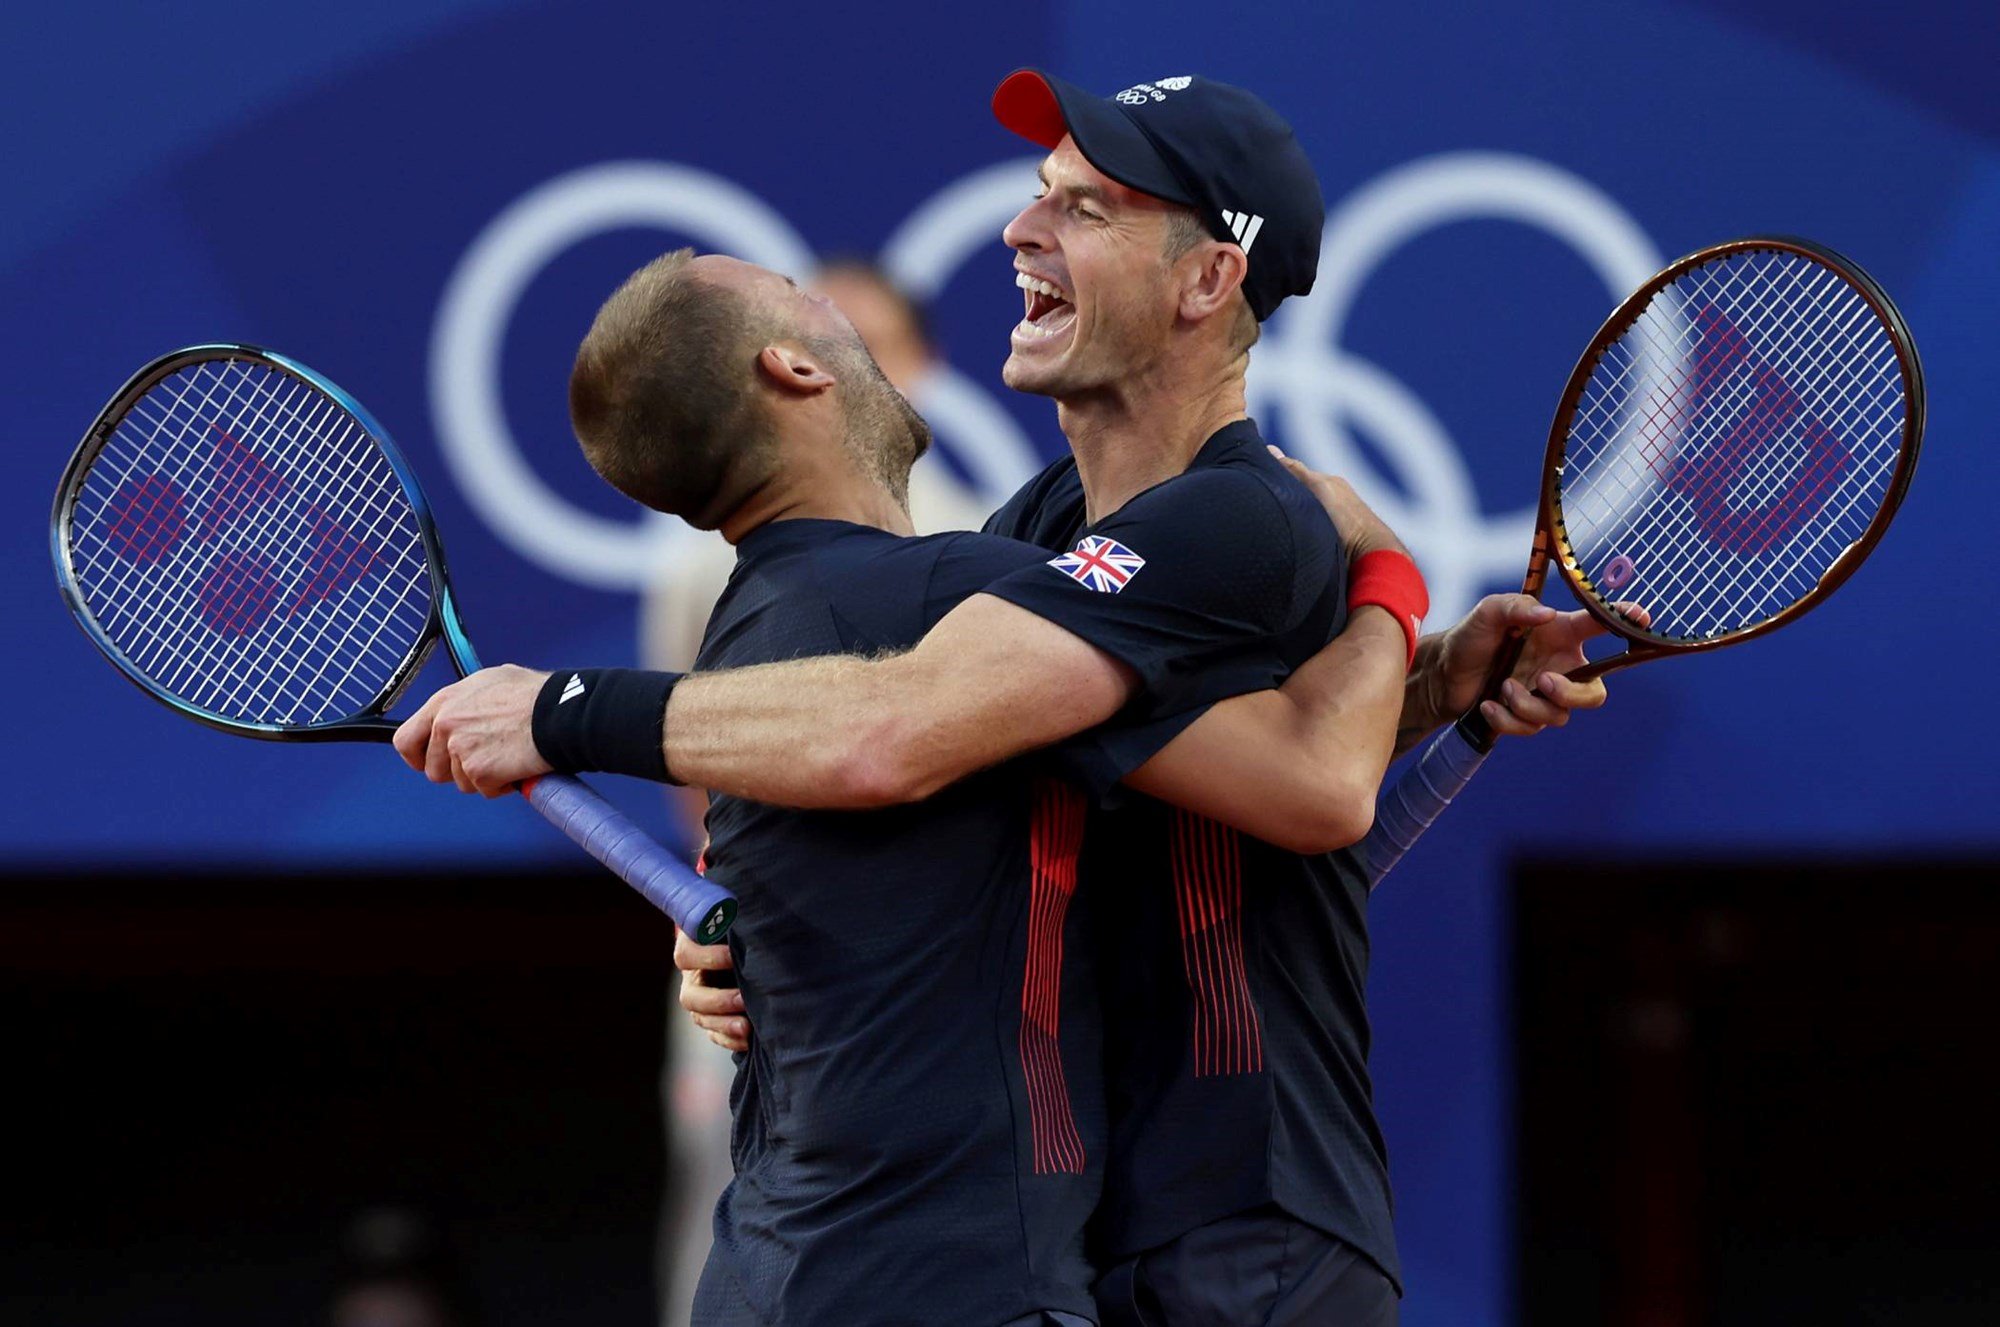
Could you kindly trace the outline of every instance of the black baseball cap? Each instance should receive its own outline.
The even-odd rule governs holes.
[[[1003,127],[1050,150],[1068,133],[1084,157],[1101,173],[1142,193],[1195,208],[1214,238],[1241,246],[1249,263],[1243,289],[1255,317],[1264,321],[1285,297],[1309,293],[1316,275],[1325,210],[1316,176],[1290,125],[1257,96],[1241,88],[1188,74],[1138,83],[1110,97],[1099,97],[1039,70],[1020,69],[1006,77],[993,92],[992,109]]]

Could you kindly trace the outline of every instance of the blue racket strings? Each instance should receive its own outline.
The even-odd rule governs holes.
[[[99,628],[132,669],[184,705],[233,722],[301,726],[332,722],[361,713],[375,701],[422,639],[430,616],[432,594],[420,520],[387,458],[363,425],[335,400],[302,380],[254,360],[218,358],[182,366],[131,402],[88,470],[74,499],[67,544],[76,591]]]

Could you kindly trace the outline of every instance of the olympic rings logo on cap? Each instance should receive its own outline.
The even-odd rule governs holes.
[[[1453,153],[1417,159],[1371,180],[1341,202],[1327,220],[1314,294],[1288,301],[1270,321],[1250,361],[1249,405],[1271,438],[1308,465],[1343,475],[1410,544],[1428,579],[1435,619],[1455,620],[1487,586],[1513,578],[1533,529],[1533,509],[1485,516],[1461,452],[1435,414],[1385,369],[1342,350],[1339,340],[1355,299],[1373,271],[1403,244],[1436,226],[1486,218],[1533,226],[1566,243],[1590,264],[1615,304],[1664,265],[1654,244],[1626,211],[1595,186],[1543,160],[1502,153]],[[516,552],[558,575],[600,589],[638,589],[654,581],[672,542],[688,532],[680,522],[650,514],[640,522],[616,522],[579,509],[553,493],[530,468],[507,421],[498,365],[507,327],[527,285],[563,251],[614,228],[654,227],[803,279],[818,265],[812,249],[776,210],[734,182],[689,166],[659,161],[593,165],[549,180],[503,209],[472,242],[447,283],[430,339],[430,393],[434,422],[452,475],[483,520]],[[1036,159],[1016,159],[976,170],[940,190],[911,214],[882,247],[884,268],[920,299],[934,299],[971,255],[998,243],[1000,231],[1034,189]],[[988,500],[996,504],[1039,468],[1034,447],[988,388],[949,365],[940,365],[915,402]],[[1379,473],[1355,440],[1357,430],[1375,443],[1400,482]]]

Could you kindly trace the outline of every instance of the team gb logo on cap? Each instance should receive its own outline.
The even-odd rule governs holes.
[[[1165,101],[1167,93],[1181,91],[1189,87],[1192,80],[1191,76],[1175,76],[1160,79],[1152,83],[1140,83],[1117,93],[1114,98],[1122,103],[1130,105],[1143,105],[1150,101]]]
[[[1052,560],[1047,564],[1089,588],[1100,592],[1119,593],[1145,564],[1144,559],[1115,540],[1099,536],[1082,538],[1074,550]]]

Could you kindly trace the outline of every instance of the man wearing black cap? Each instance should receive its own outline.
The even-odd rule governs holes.
[[[1396,1320],[1398,1271],[1383,1141],[1372,1111],[1367,1067],[1365,874],[1346,854],[1298,855],[1143,797],[1097,811],[1088,830],[1082,882],[1121,931],[1093,952],[1106,1002],[1107,1086],[1114,1134],[1095,1237],[1108,1271],[1097,1292],[1106,1323],[1378,1324]],[[1101,99],[1037,71],[1019,71],[1000,84],[992,104],[1003,125],[1047,149],[1040,196],[1005,231],[1029,301],[1003,374],[1010,387],[1054,397],[1073,452],[999,512],[987,529],[1055,549],[1099,528],[1129,493],[1148,486],[1212,489],[1229,467],[1252,467],[1264,448],[1244,408],[1244,372],[1258,326],[1288,295],[1308,293],[1315,277],[1324,210],[1315,174],[1287,124],[1251,93],[1194,76],[1160,78]],[[1102,644],[1107,636],[1089,610],[1025,579],[988,590]],[[1250,493],[1209,492],[1174,514],[1197,530],[1267,522]],[[1120,774],[1187,723],[1186,711],[1124,737],[1110,771]],[[1360,565],[1355,548],[1335,548],[1323,566],[1309,546],[1294,546],[1295,567],[1337,585]],[[1279,671],[1299,664],[1311,641],[1270,630],[1256,655]],[[1360,581],[1308,623],[1337,631],[1364,598]],[[1408,593],[1415,571],[1394,545],[1363,556],[1405,578],[1390,594]],[[1420,598],[1387,603],[1379,593],[1414,637]],[[1158,276],[1161,255],[1183,274],[1178,284]]]
[[[1261,444],[1244,410],[1243,375],[1258,318],[1311,283],[1320,205],[1310,169],[1282,121],[1245,92],[1193,78],[1159,79],[1099,103],[1040,75],[1015,75],[995,98],[1002,120],[1053,146],[1042,195],[1007,228],[1028,305],[1004,373],[1012,386],[1053,396],[1076,457],[1045,472],[995,518],[994,526],[1058,553],[997,580],[950,611],[906,654],[808,659],[619,689],[651,697],[642,714],[599,711],[608,749],[630,750],[635,728],[660,732],[646,770],[568,758],[565,766],[671,776],[764,804],[857,808],[920,799],[966,774],[1112,719],[1118,723],[1067,749],[1075,774],[1107,796],[1118,782],[1145,791],[1154,756],[1200,756],[1215,775],[1178,813],[1146,799],[1099,816],[1086,849],[1091,882],[1113,923],[1098,954],[1115,1018],[1112,1146],[1101,1245],[1116,1266],[1101,1298],[1109,1322],[1391,1322],[1395,1263],[1382,1146],[1371,1114],[1365,1064],[1365,887],[1351,862],[1299,854],[1360,838],[1399,722],[1406,742],[1470,704],[1507,626],[1541,627],[1529,656],[1546,668],[1578,644],[1575,625],[1519,596],[1500,596],[1423,648],[1406,686],[1423,590],[1392,536],[1336,484],[1325,489],[1343,530]],[[421,710],[432,773],[490,792],[551,767],[524,723],[544,679],[518,670],[488,670]],[[1201,719],[1220,698],[1259,690],[1272,700],[1279,730],[1336,712],[1341,740],[1326,767],[1299,769],[1293,743],[1243,740]],[[1549,700],[1515,690],[1491,717],[1500,732],[1531,732],[1604,694],[1530,672]],[[1271,794],[1279,784],[1313,788],[1316,803]],[[566,750],[592,748],[590,733],[571,733]],[[1320,713],[1299,703],[1306,677]]]
[[[1332,633],[1363,629],[1379,606],[1403,629],[1410,683],[1379,711],[1371,675],[1353,676],[1356,729],[1394,709],[1402,747],[1474,701],[1487,659],[1504,629],[1545,625],[1549,611],[1520,596],[1494,596],[1451,633],[1416,644],[1422,586],[1393,535],[1324,543],[1324,530],[1284,518],[1285,487],[1245,411],[1244,374],[1259,325],[1286,297],[1311,290],[1324,218],[1317,178],[1288,125],[1252,93],[1195,76],[1161,77],[1101,99],[1037,71],[1019,71],[1000,84],[992,103],[1002,125],[1046,148],[1041,195],[1006,227],[1026,305],[1002,373],[1011,388],[1053,397],[1073,454],[1025,487],[985,528],[1072,555],[1105,538],[1137,555],[1206,540],[1238,591],[1229,621],[1176,626],[1233,642],[1234,663],[1283,677]],[[1365,876],[1350,855],[1294,852],[1298,841],[1133,797],[1093,814],[1081,876],[1110,926],[1092,952],[1105,996],[1108,1090],[1114,1132],[1096,1234],[1107,1272],[1098,1299],[1106,1323],[1376,1324],[1395,1321],[1399,1280],[1383,1141],[1373,1115],[1367,1067]],[[1076,595],[1053,576],[1017,575],[986,590],[1150,674],[1163,663],[1133,638],[1138,606],[1107,595]],[[1200,742],[1204,695],[1192,691],[1180,706],[1069,748],[1075,772],[1103,796],[1163,747]],[[1529,732],[1603,700],[1603,692],[1530,672],[1548,701],[1516,682],[1488,717],[1510,732]],[[1285,607],[1257,593],[1260,559],[1293,574]],[[1183,607],[1203,601],[1201,588],[1184,575],[1153,591]]]

